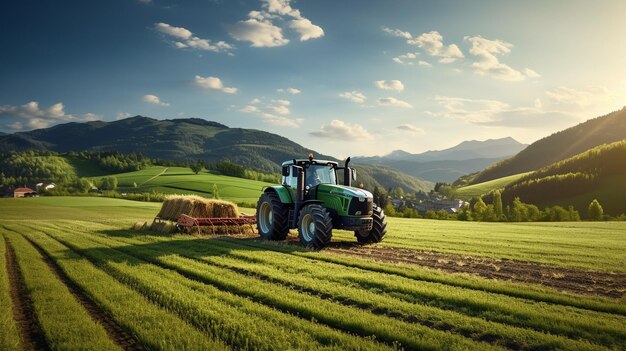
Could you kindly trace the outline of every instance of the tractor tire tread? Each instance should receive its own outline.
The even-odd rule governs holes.
[[[321,249],[325,247],[330,243],[332,236],[332,220],[328,211],[322,206],[318,204],[309,204],[300,211],[298,222],[298,227],[300,242],[305,246],[317,249]],[[303,239],[303,235],[301,233],[300,224],[305,214],[310,213],[315,221],[315,237],[311,242],[307,242]]]
[[[378,243],[378,242],[382,241],[387,231],[387,226],[386,217],[381,207],[374,205],[372,217],[373,223],[371,231],[367,232],[367,235],[362,235],[359,231],[355,231],[355,235],[359,243],[364,244]]]
[[[260,207],[263,202],[269,202],[272,209],[272,221],[269,235],[264,235],[258,223],[258,217],[257,220],[257,229],[261,238],[271,240],[285,240],[289,232],[289,222],[288,224],[289,211],[288,207],[283,204],[277,194],[273,192],[265,192],[260,198],[257,204],[257,213],[259,213]]]

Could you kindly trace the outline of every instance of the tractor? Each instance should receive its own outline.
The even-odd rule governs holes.
[[[382,209],[374,203],[372,194],[365,190],[351,186],[351,182],[356,179],[356,170],[349,167],[350,156],[341,168],[337,162],[315,159],[312,153],[307,159],[293,159],[282,164],[282,184],[265,188],[257,204],[256,218],[258,231],[261,238],[269,240],[285,240],[290,229],[298,228],[299,240],[304,246],[319,249],[328,245],[331,239],[333,228],[353,231],[359,243],[366,244],[380,242],[386,233],[387,223]],[[343,185],[337,184],[337,170],[343,170]]]

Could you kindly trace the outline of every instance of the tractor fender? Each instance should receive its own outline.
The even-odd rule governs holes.
[[[272,186],[264,189],[264,193],[271,192],[273,192],[277,194],[282,204],[293,204],[293,201],[294,202],[288,189],[287,189],[283,186]]]

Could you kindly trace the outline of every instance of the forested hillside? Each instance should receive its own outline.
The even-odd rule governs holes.
[[[502,190],[502,199],[505,204],[512,203],[515,197],[519,197],[525,202],[540,205],[549,205],[556,204],[567,205],[571,204],[583,207],[596,197],[612,215],[618,215],[626,210],[626,205],[623,201],[626,197],[626,187],[617,180],[626,180],[626,138],[622,141],[601,145],[569,158],[525,175],[509,184]]]
[[[499,162],[477,174],[470,180],[469,184],[475,184],[511,175],[535,170],[576,155],[596,146],[621,140],[626,137],[626,107],[620,110],[601,117],[589,120],[576,126],[551,135],[532,144],[513,157]]]

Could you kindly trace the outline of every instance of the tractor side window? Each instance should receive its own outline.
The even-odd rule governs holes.
[[[296,187],[297,189],[297,174],[292,174],[290,173],[294,170],[290,167],[289,166],[290,172],[289,176],[287,176],[283,177],[283,184],[284,184],[295,189]]]

